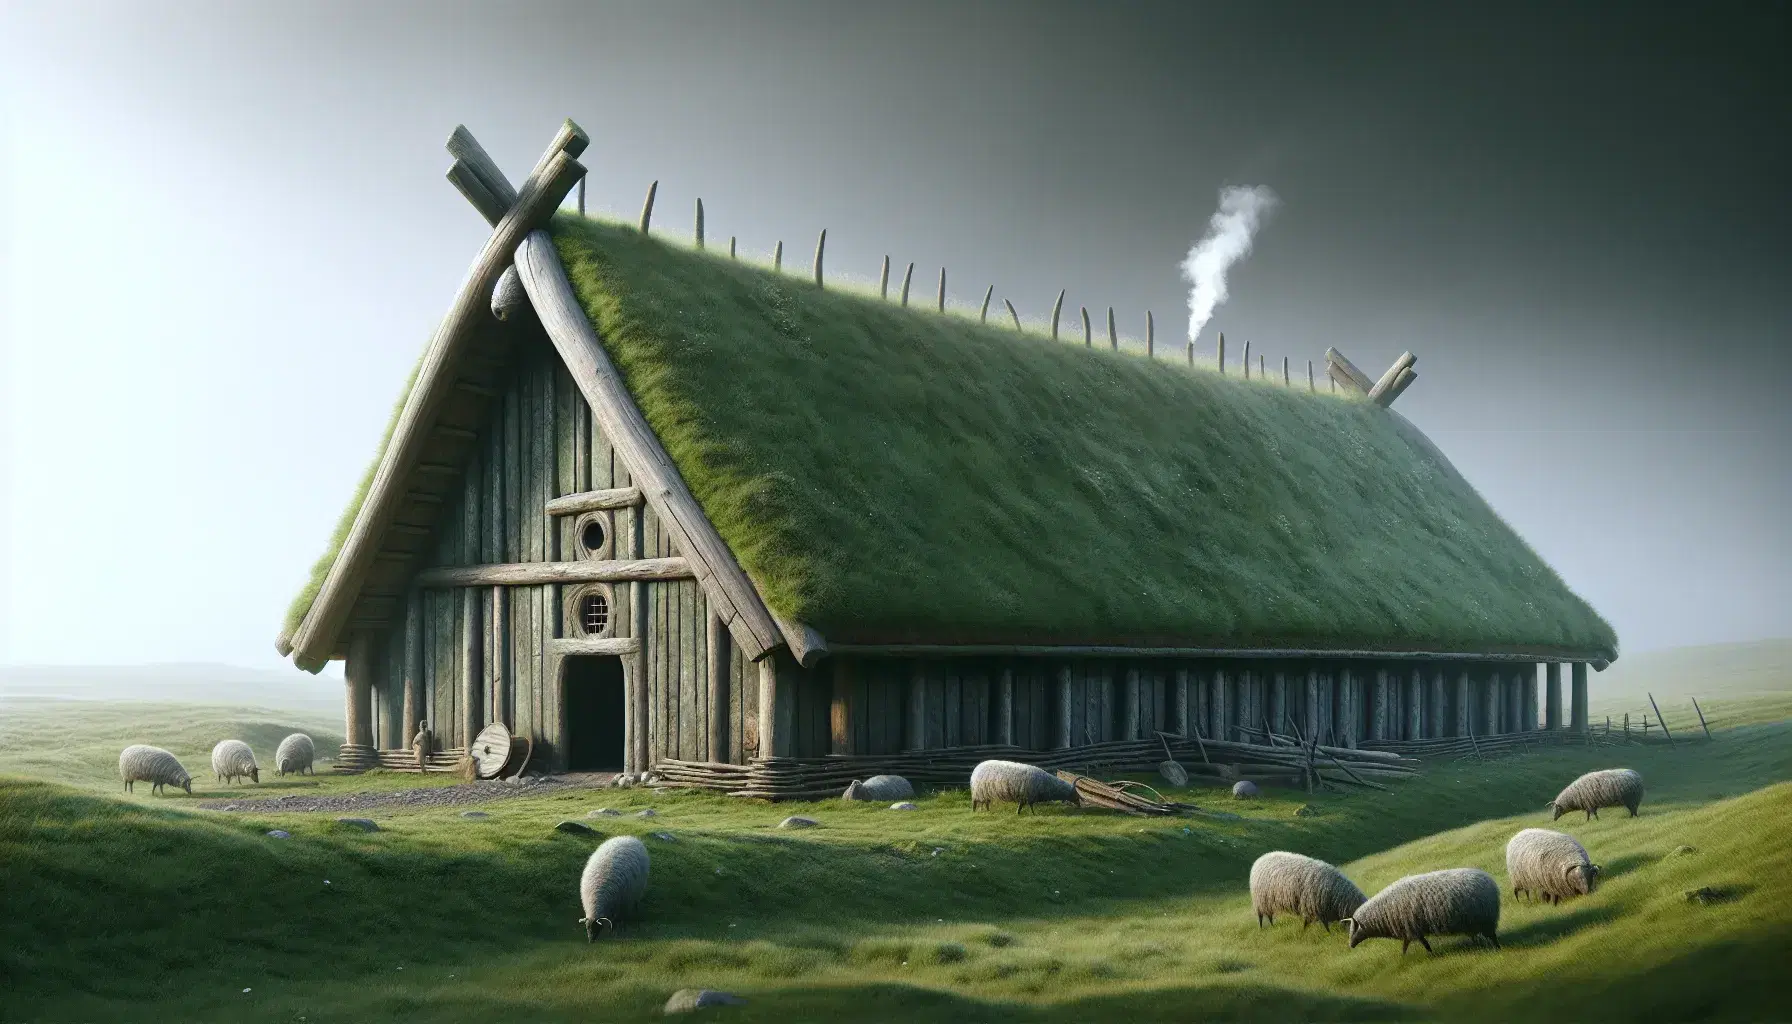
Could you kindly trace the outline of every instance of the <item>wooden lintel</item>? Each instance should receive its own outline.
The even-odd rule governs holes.
[[[426,570],[416,576],[415,585],[424,588],[443,588],[489,586],[521,586],[563,583],[673,580],[691,578],[694,574],[686,559],[678,557],[664,558],[514,563],[435,568]]]
[[[640,639],[632,637],[615,637],[611,638],[568,638],[552,639],[548,641],[548,653],[552,655],[568,656],[591,655],[606,655],[625,656],[635,654],[640,648]]]
[[[1328,348],[1325,353],[1328,366],[1328,375],[1342,385],[1360,395],[1365,395],[1371,390],[1373,383],[1368,377],[1340,352],[1334,348]]]
[[[569,516],[591,511],[618,509],[643,504],[643,497],[639,488],[631,487],[604,489],[570,494],[547,501],[545,511],[548,516]]]

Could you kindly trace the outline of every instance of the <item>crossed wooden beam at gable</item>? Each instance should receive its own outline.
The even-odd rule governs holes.
[[[1388,407],[1416,380],[1417,374],[1412,368],[1417,358],[1410,352],[1403,353],[1377,381],[1372,381],[1337,349],[1328,347],[1325,354],[1329,377],[1346,390],[1365,397],[1381,407]]]

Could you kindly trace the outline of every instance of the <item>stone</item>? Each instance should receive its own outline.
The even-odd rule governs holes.
[[[676,842],[677,840],[673,834],[665,832],[657,832],[651,834],[657,839],[667,842]]]
[[[1170,785],[1177,788],[1187,787],[1188,781],[1188,775],[1186,769],[1172,759],[1160,763],[1158,767],[1158,775]]]
[[[1684,844],[1676,847],[1671,854],[1673,856],[1685,856],[1696,852],[1697,848],[1693,846]]]
[[[1249,780],[1241,780],[1232,787],[1232,793],[1235,799],[1253,799],[1259,797],[1259,788],[1255,783]]]
[[[564,820],[556,823],[555,830],[560,832],[577,835],[588,836],[597,834],[595,830],[582,822],[571,820]]]
[[[617,810],[609,808],[599,808],[587,812],[585,817],[590,818],[607,817],[620,816],[621,812]]]
[[[489,818],[489,813],[475,810],[462,811],[460,816],[466,819],[484,819]]]
[[[778,828],[808,828],[815,827],[819,824],[815,820],[804,816],[790,816],[785,819],[779,824]]]
[[[290,833],[284,830],[276,829],[267,832],[266,835],[271,838],[278,839],[285,839],[290,838]]]
[[[380,827],[371,819],[350,817],[340,817],[335,820],[338,824],[369,833],[381,831]]]
[[[747,999],[727,992],[703,989],[683,989],[674,993],[668,1000],[664,1009],[664,1015],[673,1015],[690,1012],[707,1007],[746,1005]]]
[[[889,810],[902,811],[914,811],[919,809],[915,803],[907,801],[903,801],[891,804]]]

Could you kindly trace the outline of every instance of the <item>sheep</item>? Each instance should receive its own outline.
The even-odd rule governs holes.
[[[1500,948],[1497,933],[1500,911],[1500,888],[1489,873],[1475,868],[1454,868],[1403,877],[1364,902],[1348,919],[1350,948],[1370,938],[1402,938],[1402,956],[1412,941],[1419,941],[1429,953],[1431,949],[1426,936],[1456,934],[1487,937],[1496,949]]]
[[[1506,863],[1515,898],[1521,893],[1534,894],[1553,904],[1559,904],[1562,899],[1591,893],[1602,868],[1593,864],[1583,846],[1572,837],[1559,832],[1537,828],[1527,828],[1514,835],[1506,846]]]
[[[259,783],[259,770],[251,748],[241,740],[228,739],[219,742],[212,752],[211,761],[214,772],[219,781],[234,781],[245,776],[251,777],[254,782]]]
[[[314,743],[308,735],[301,733],[294,733],[283,739],[279,745],[275,754],[277,774],[282,775],[289,773],[314,774],[313,763],[315,755]]]
[[[987,808],[995,801],[1013,801],[1017,803],[1017,814],[1039,802],[1054,801],[1081,802],[1074,786],[1037,766],[1015,762],[996,760],[984,760],[973,770],[970,781],[973,812],[980,807]]]
[[[191,777],[173,754],[160,748],[139,744],[126,747],[119,756],[119,768],[126,792],[134,792],[134,781],[152,782],[152,794],[158,793],[167,785],[178,786],[191,795]]]
[[[1586,773],[1567,786],[1549,805],[1553,812],[1553,820],[1558,820],[1563,814],[1573,810],[1583,810],[1588,821],[1598,817],[1597,810],[1603,807],[1626,806],[1632,817],[1636,817],[1644,792],[1642,776],[1632,769],[1608,769]]]
[[[585,927],[588,943],[613,929],[615,918],[637,906],[643,897],[648,881],[650,861],[648,850],[639,838],[631,836],[617,836],[606,840],[589,856],[581,876],[580,893],[584,915],[577,922]]]
[[[855,780],[850,783],[843,794],[842,799],[849,801],[866,801],[885,802],[906,799],[914,796],[914,788],[906,778],[896,775],[877,775],[863,781]]]
[[[1289,912],[1301,915],[1303,932],[1317,920],[1330,932],[1330,923],[1349,919],[1366,900],[1362,891],[1335,867],[1325,862],[1292,852],[1274,851],[1261,856],[1252,865],[1249,882],[1253,906],[1260,928],[1266,921],[1273,926],[1275,912]]]

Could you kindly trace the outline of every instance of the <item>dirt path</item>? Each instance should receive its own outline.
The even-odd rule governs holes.
[[[607,788],[612,777],[612,773],[578,773],[563,775],[530,777],[514,780],[479,781],[449,786],[363,793],[291,794],[271,798],[206,800],[197,804],[201,809],[232,812],[342,812],[387,807],[424,807],[487,803],[511,798],[580,789]]]

